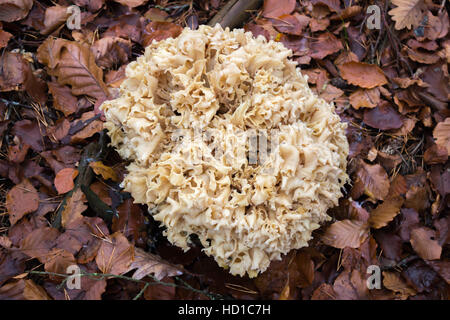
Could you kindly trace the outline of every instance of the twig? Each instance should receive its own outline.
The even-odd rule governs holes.
[[[250,15],[248,11],[258,9],[262,3],[262,0],[230,0],[210,21],[208,24],[210,26],[214,26],[218,23],[224,28],[228,27],[231,29],[241,25],[244,21],[248,19],[249,15]]]

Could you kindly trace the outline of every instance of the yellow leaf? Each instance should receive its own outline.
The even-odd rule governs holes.
[[[89,163],[89,165],[97,175],[101,175],[105,180],[110,179],[113,181],[117,182],[119,180],[117,175],[113,168],[110,167],[103,164],[102,161],[95,161],[97,162],[93,162]]]

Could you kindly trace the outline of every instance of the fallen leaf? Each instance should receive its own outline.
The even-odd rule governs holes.
[[[119,3],[125,6],[127,6],[131,8],[137,7],[142,5],[146,3],[149,0],[114,0],[114,1]]]
[[[294,35],[300,36],[302,34],[303,30],[309,23],[310,18],[306,16],[295,13],[294,15],[286,14],[282,15],[275,19],[272,19],[273,23],[273,27],[279,31],[279,32]]]
[[[296,5],[296,1],[294,0],[265,0],[264,3],[262,13],[263,16],[269,18],[276,18],[285,14],[289,14],[293,11],[294,11]]]
[[[353,248],[357,248],[367,239],[368,235],[368,228],[367,224],[361,221],[351,220],[342,220],[334,223],[327,229],[321,239],[325,244],[332,246],[336,248],[343,248],[348,247]]]
[[[386,199],[383,203],[377,206],[371,213],[368,221],[372,228],[378,229],[385,226],[397,216],[404,201],[402,197],[398,197],[394,198],[390,198]]]
[[[361,62],[351,61],[338,66],[342,77],[342,78],[346,80],[351,84],[364,88],[369,89],[373,88],[387,84],[387,80],[382,70],[378,66]]]
[[[142,40],[142,45],[145,47],[151,44],[153,40],[160,41],[169,38],[174,38],[178,36],[182,32],[183,28],[175,23],[167,22],[150,22],[143,31]]]
[[[329,55],[339,51],[343,49],[341,41],[335,37],[332,33],[328,32],[319,35],[316,40],[311,42],[310,47],[310,56],[315,59],[319,59],[320,60]]]
[[[150,274],[152,274],[158,281],[166,277],[178,276],[183,273],[182,268],[171,264],[165,261],[158,256],[147,252],[139,248],[134,248],[134,259],[129,268],[126,272],[136,269],[136,270],[133,274],[133,279],[139,280]]]
[[[58,83],[62,85],[70,84],[73,95],[87,95],[97,99],[105,99],[108,95],[107,88],[103,81],[103,71],[95,64],[95,56],[87,45],[72,41],[56,38],[49,37],[40,45],[37,51],[37,57],[39,61],[47,66],[49,74],[57,77]]]
[[[11,189],[8,192],[6,196],[6,204],[7,211],[9,215],[9,220],[12,225],[16,224],[23,216],[34,211],[38,209],[39,203],[39,196],[36,189],[33,186],[26,178],[21,183],[16,185]]]
[[[60,27],[62,25],[66,23],[66,21],[70,15],[70,12],[67,11],[68,7],[66,6],[55,5],[50,7],[46,8],[45,13],[44,24],[44,28],[40,30],[40,34],[46,35],[50,34]]]
[[[375,88],[371,89],[359,89],[354,92],[350,95],[350,104],[354,107],[352,108],[358,109],[362,107],[369,108],[375,108],[380,101],[380,92],[378,88]]]
[[[400,30],[406,27],[406,28],[411,29],[411,26],[418,26],[422,19],[424,12],[424,5],[423,0],[392,0],[392,3],[397,7],[387,12],[392,16],[392,20],[395,21],[395,29]]]
[[[395,272],[385,271],[383,271],[383,286],[392,291],[400,294],[400,298],[403,300],[407,299],[408,297],[416,295],[417,293],[413,288],[409,287],[407,283],[403,280],[399,274]]]
[[[132,44],[130,40],[123,39],[119,37],[110,37],[105,37],[95,41],[91,48],[92,52],[94,53],[97,64],[101,67],[106,68],[111,68],[115,66],[124,64],[128,63],[128,59],[131,54],[131,50]]]
[[[41,132],[39,125],[37,121],[32,121],[27,119],[16,121],[12,129],[12,134],[20,137],[21,141],[31,146],[32,149],[37,152],[42,152],[44,149],[43,135]]]
[[[87,206],[83,203],[87,201],[86,200],[85,196],[81,189],[77,188],[73,193],[69,199],[68,199],[61,216],[61,223],[64,228],[75,228],[81,223],[83,216],[80,214],[87,209]]]
[[[118,181],[118,177],[116,171],[111,167],[104,165],[102,161],[97,161],[93,162],[90,162],[89,165],[97,175],[101,175],[104,180],[106,180],[111,179],[111,180],[116,182]]]
[[[354,183],[354,188],[363,190],[363,194],[364,193],[370,197],[379,200],[384,200],[388,194],[389,190],[390,183],[386,171],[378,164],[371,165],[361,161],[358,169],[356,173],[356,179]]]
[[[450,117],[448,117],[443,121],[438,123],[433,131],[433,136],[435,140],[436,138],[436,144],[445,148],[446,148],[448,155],[450,155]]]
[[[401,117],[399,113],[387,102],[383,101],[376,107],[372,109],[366,109],[364,113],[364,122],[368,125],[372,127],[377,129],[384,130],[398,129],[403,126],[403,122]]]
[[[0,21],[13,22],[25,18],[28,14],[33,5],[33,0],[0,0]]]
[[[99,268],[103,273],[108,274],[120,275],[130,270],[129,268],[134,260],[134,248],[122,233],[117,232],[101,240],[102,242],[96,257],[96,262]]]
[[[37,258],[43,263],[47,262],[47,257],[52,248],[53,248],[57,245],[56,240],[60,234],[58,230],[54,228],[47,227],[43,227],[34,230],[23,239],[21,243],[20,247],[23,253],[33,258]]]
[[[0,29],[0,49],[6,47],[9,41],[12,37],[12,34],[6,31]]]
[[[429,164],[433,164],[446,163],[448,159],[448,155],[449,155],[447,148],[441,145],[435,144],[434,143],[431,147],[427,148],[424,154],[424,159],[425,163]]]
[[[411,233],[411,237],[410,241],[412,246],[414,250],[419,256],[425,260],[436,260],[441,258],[442,248],[439,244],[435,239],[436,233],[431,229],[424,227],[420,227],[412,230]]]
[[[54,184],[58,193],[59,194],[63,194],[67,192],[68,192],[74,188],[74,180],[75,178],[78,174],[78,170],[71,168],[67,168],[60,170],[56,175],[54,180]]]

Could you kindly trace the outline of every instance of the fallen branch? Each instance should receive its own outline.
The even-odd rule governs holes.
[[[258,9],[262,5],[262,0],[230,0],[210,21],[208,24],[210,26],[215,26],[218,22],[223,28],[228,27],[231,29],[240,26],[248,19],[250,15],[249,11]]]

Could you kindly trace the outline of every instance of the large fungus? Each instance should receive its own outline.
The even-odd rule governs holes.
[[[218,24],[215,28],[200,26],[198,30],[185,29],[177,38],[154,42],[145,49],[145,54],[129,64],[126,70],[127,79],[121,84],[119,97],[102,105],[111,142],[123,158],[131,161],[123,185],[137,203],[146,204],[154,218],[165,226],[164,233],[171,243],[187,251],[194,235],[198,236],[206,254],[213,257],[221,267],[228,268],[233,275],[248,275],[253,277],[267,269],[271,260],[279,259],[290,250],[307,246],[313,232],[323,221],[328,220],[327,209],[338,204],[341,188],[347,179],[346,168],[348,145],[345,135],[345,124],[341,122],[333,106],[314,94],[294,62],[288,58],[293,54],[280,43],[266,40],[262,37],[255,38],[241,29],[223,30]],[[256,162],[251,161],[252,145],[251,141],[259,141],[256,154],[266,156]],[[261,145],[267,145],[267,153],[261,152]],[[255,133],[255,140],[249,132]]]

